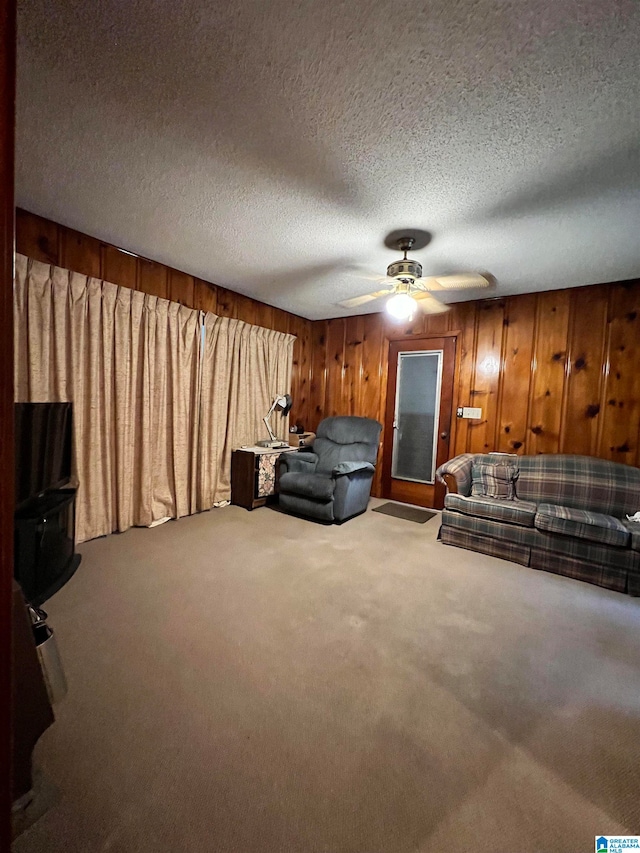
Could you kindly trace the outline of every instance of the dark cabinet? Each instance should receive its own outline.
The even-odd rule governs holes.
[[[277,479],[277,460],[282,453],[296,452],[297,448],[282,448],[276,449],[253,447],[239,449],[232,452],[231,469],[231,503],[251,510],[275,499]]]
[[[15,577],[29,603],[38,606],[44,602],[68,581],[80,563],[80,557],[75,551],[75,489],[61,489],[49,492],[25,504],[15,513],[14,542]]]

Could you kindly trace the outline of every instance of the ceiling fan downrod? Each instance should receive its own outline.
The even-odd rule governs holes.
[[[398,239],[398,249],[404,253],[403,259],[390,264],[387,269],[387,276],[391,278],[395,278],[406,283],[412,283],[422,276],[422,267],[417,261],[407,258],[407,254],[413,246],[415,241],[413,237],[406,237]]]

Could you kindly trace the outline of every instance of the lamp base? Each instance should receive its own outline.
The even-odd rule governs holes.
[[[262,440],[256,442],[256,446],[266,448],[274,449],[285,448],[289,448],[289,444],[280,440],[274,440],[276,441],[268,440]]]

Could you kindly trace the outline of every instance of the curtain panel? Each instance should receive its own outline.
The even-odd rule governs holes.
[[[76,537],[79,542],[136,525],[147,526],[163,518],[179,518],[230,498],[230,454],[234,446],[253,443],[265,430],[261,421],[275,395],[290,391],[294,336],[223,318],[17,255],[14,297],[15,323],[15,385],[17,401],[69,401],[73,403],[75,473],[79,484],[76,511]],[[288,423],[280,418],[279,431],[284,438]]]
[[[210,464],[200,467],[200,485],[198,497],[201,506],[209,506],[230,497],[230,467],[232,450],[243,445],[252,445],[260,438],[269,438],[263,419],[271,405],[275,396],[290,393],[294,336],[207,313],[204,318],[204,333],[202,395],[200,434],[203,453],[211,460]],[[271,421],[274,434],[286,441],[289,420],[276,412]]]

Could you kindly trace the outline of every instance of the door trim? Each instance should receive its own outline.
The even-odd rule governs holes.
[[[457,338],[462,334],[462,330],[458,329],[456,330],[418,335],[392,335],[388,334],[385,336],[388,342],[414,341],[421,340],[448,338],[452,337]]]
[[[435,343],[453,339],[454,348],[453,359],[453,372],[450,405],[450,418],[448,423],[442,422],[438,429],[448,432],[449,454],[455,442],[456,421],[454,407],[457,396],[460,358],[459,331],[418,335],[407,335],[389,336],[387,359],[388,367],[383,440],[381,490],[383,498],[390,499],[404,500],[404,498],[392,498],[393,421],[397,388],[397,364],[392,355],[393,344],[410,343],[415,350],[426,351],[442,348]],[[433,503],[434,508],[441,508],[447,488],[436,479],[433,489],[434,498]],[[425,486],[407,481],[407,496],[406,502],[430,506],[420,502],[415,492]],[[441,393],[441,405],[443,392],[449,391],[442,382]]]

